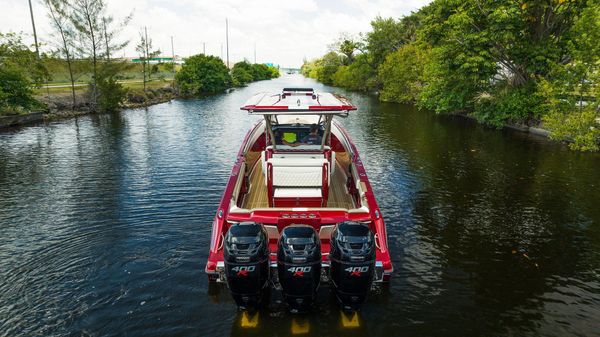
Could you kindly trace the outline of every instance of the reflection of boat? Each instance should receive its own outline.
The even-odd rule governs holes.
[[[256,308],[272,284],[280,283],[286,302],[293,312],[309,309],[321,281],[331,281],[332,288],[343,308],[354,310],[365,300],[373,282],[388,282],[393,270],[387,245],[386,231],[383,219],[356,148],[342,126],[333,120],[334,116],[344,117],[357,108],[343,98],[329,93],[315,93],[312,89],[288,88],[277,94],[260,94],[253,97],[241,108],[250,114],[263,116],[263,120],[253,126],[244,139],[213,223],[211,245],[206,270],[211,281],[226,282],[237,304],[242,308]]]

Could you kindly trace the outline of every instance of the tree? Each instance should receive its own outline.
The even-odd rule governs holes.
[[[358,54],[355,58],[354,62],[348,66],[343,65],[339,67],[332,77],[334,85],[346,88],[351,90],[366,91],[374,89],[376,85],[375,70],[371,67],[368,54]]]
[[[274,78],[279,77],[279,72],[277,68],[268,66],[264,64],[252,64],[251,66],[252,76],[254,81],[270,79]]]
[[[540,85],[548,112],[543,118],[544,124],[551,132],[551,138],[561,141],[568,141],[571,149],[586,151],[600,151],[600,43],[600,4],[594,4],[585,9],[579,17],[574,20],[573,28],[569,33],[568,47],[572,61],[563,65],[556,65],[552,71],[548,80],[542,80]]]
[[[123,64],[117,62],[103,63],[98,73],[97,86],[98,84],[98,107],[100,112],[114,112],[119,108],[126,96],[127,92],[123,85],[117,82],[118,73],[122,70]]]
[[[28,47],[23,44],[21,36],[13,33],[4,34],[0,33],[0,114],[19,112],[19,110],[29,110],[34,108],[41,107],[41,104],[33,98],[32,86],[39,86],[47,75],[47,71],[44,65],[33,51]]]
[[[75,34],[74,29],[70,23],[69,18],[70,14],[67,2],[63,0],[44,0],[48,13],[52,27],[55,31],[55,33],[60,39],[61,43],[59,49],[61,54],[65,56],[69,77],[71,83],[72,99],[72,109],[74,109],[76,104],[75,83],[72,61],[72,50],[74,43],[74,36]]]
[[[375,66],[375,68],[384,61],[386,56],[390,53],[398,49],[403,42],[401,26],[397,21],[392,18],[383,18],[378,16],[371,22],[372,32],[367,33],[366,40],[367,43],[366,48],[372,56],[372,60]]]
[[[220,58],[214,56],[210,56],[199,54],[190,57],[186,59],[180,70],[175,77],[176,83],[181,94],[185,96],[193,96],[205,94],[209,94],[221,92],[230,87],[232,82],[229,70]]]
[[[365,47],[361,37],[358,38],[346,33],[342,33],[336,41],[329,46],[330,50],[344,55],[343,61],[345,65],[350,65],[354,60],[355,52],[357,51],[364,52]]]
[[[150,73],[148,69],[150,60],[154,58],[160,54],[160,50],[153,50],[152,40],[148,38],[146,26],[144,30],[140,32],[140,40],[135,50],[139,53],[142,64],[143,82],[143,88],[146,93],[146,83],[150,76]]]
[[[388,55],[383,63],[378,70],[378,76],[382,84],[382,89],[380,92],[380,100],[385,101],[407,103],[414,102],[418,97],[424,84],[423,72],[424,68],[428,61],[427,52],[416,44],[412,43],[403,45],[400,49]]]
[[[252,66],[246,61],[242,61],[235,64],[234,65],[231,71],[232,81],[235,86],[243,86],[252,81],[255,80],[253,76],[253,70]]]
[[[104,56],[108,61],[110,52],[114,53],[128,44],[128,41],[120,43],[114,43],[113,38],[120,28],[126,25],[131,17],[131,15],[127,16],[119,27],[111,29],[108,25],[113,22],[113,17],[106,14],[106,5],[104,0],[73,0],[71,4],[70,19],[79,36],[78,50],[82,56],[90,58],[92,63],[92,79],[91,83],[92,111],[96,110],[98,96],[97,83],[99,68],[99,62]]]
[[[315,78],[322,83],[330,85],[333,84],[333,76],[342,64],[341,58],[337,53],[333,52],[329,52],[316,62],[315,66]]]

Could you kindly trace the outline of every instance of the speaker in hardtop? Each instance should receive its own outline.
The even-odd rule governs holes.
[[[254,222],[243,222],[241,223],[232,225],[229,229],[225,238],[224,247],[224,260],[227,283],[234,299],[240,309],[248,309],[255,310],[259,305],[263,294],[268,287],[269,275],[269,252],[267,235],[262,225]]]
[[[319,237],[313,227],[306,225],[294,225],[283,228],[278,244],[278,272],[279,280],[283,290],[283,295],[290,309],[293,313],[308,311],[314,299],[320,281],[321,263],[321,250]]]
[[[330,273],[333,289],[339,302],[344,310],[357,310],[361,304],[365,301],[368,293],[371,287],[374,275],[376,250],[373,233],[368,226],[360,223],[348,221],[338,224],[331,237],[331,246],[329,258],[331,264]]]

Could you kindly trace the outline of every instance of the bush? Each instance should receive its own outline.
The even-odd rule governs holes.
[[[98,93],[98,107],[100,112],[113,112],[119,109],[120,106],[127,94],[127,90],[123,86],[123,85],[117,82],[117,77],[118,71],[115,67],[106,66],[98,73],[97,84],[96,82]]]
[[[252,81],[255,80],[253,76],[253,68],[247,61],[242,61],[235,64],[232,69],[231,74],[232,80],[234,86],[243,86]]]
[[[543,117],[544,124],[551,132],[550,138],[559,141],[568,141],[570,149],[582,151],[597,151],[600,149],[599,145],[600,139],[600,114],[596,111],[588,107],[579,108],[575,107],[569,113],[563,113],[559,111],[554,111]]]
[[[192,96],[196,95],[217,93],[223,91],[231,86],[232,80],[227,67],[220,58],[212,56],[200,55],[195,55],[186,59],[181,69],[175,76],[176,84],[183,96]]]
[[[374,89],[377,85],[376,81],[375,72],[370,65],[365,54],[356,55],[354,62],[347,66],[340,66],[332,77],[334,85],[357,91],[366,91]]]
[[[314,74],[316,79],[321,82],[328,85],[333,85],[333,76],[341,65],[342,65],[342,61],[340,56],[334,52],[330,52],[325,54],[321,59],[317,61]]]
[[[33,93],[30,82],[24,73],[15,67],[4,66],[0,68],[0,114],[8,114],[20,110],[30,110],[37,107],[40,107],[40,103],[33,98]]]
[[[532,120],[537,120],[541,117],[543,108],[543,98],[538,92],[534,83],[529,83],[528,85],[516,88],[498,85],[490,94],[481,95],[475,102],[473,114],[479,121],[492,126],[501,127],[507,123],[522,123],[527,124]]]
[[[22,43],[21,36],[13,33],[4,34],[0,33],[0,114],[6,114],[29,110],[43,106],[33,98],[32,86],[41,84],[44,78],[48,78],[48,73],[44,65],[38,58],[35,53]]]
[[[378,69],[378,76],[379,80],[382,84],[382,89],[380,92],[380,99],[383,101],[407,103],[416,101],[423,85],[423,72],[425,64],[427,61],[427,52],[414,44],[406,44],[396,51],[388,55]]]

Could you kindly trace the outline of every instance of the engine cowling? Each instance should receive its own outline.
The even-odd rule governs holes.
[[[278,243],[278,272],[279,280],[283,290],[283,295],[292,313],[304,312],[308,310],[313,302],[320,282],[321,264],[321,250],[319,237],[313,227],[306,225],[293,225],[283,229]]]
[[[330,274],[334,292],[340,304],[344,310],[357,310],[366,299],[372,284],[375,270],[375,262],[376,250],[373,233],[368,226],[360,223],[348,221],[338,224],[331,237],[331,248],[329,258],[331,263]]]
[[[227,283],[231,293],[239,308],[253,310],[258,308],[264,293],[268,288],[269,274],[269,252],[267,235],[262,225],[254,222],[243,222],[231,226],[226,235],[224,245],[224,259]]]

